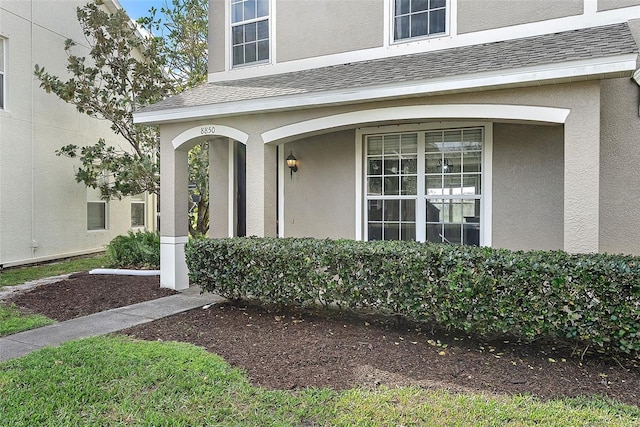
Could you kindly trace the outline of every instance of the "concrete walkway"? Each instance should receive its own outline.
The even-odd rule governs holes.
[[[45,347],[57,346],[67,341],[83,338],[102,335],[114,332],[192,309],[224,301],[222,297],[210,293],[200,294],[200,287],[192,287],[178,294],[102,312],[7,336],[0,338],[0,362],[23,356]]]

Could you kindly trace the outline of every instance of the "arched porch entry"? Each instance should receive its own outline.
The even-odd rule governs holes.
[[[235,128],[215,123],[204,123],[189,128],[167,140],[161,140],[161,195],[161,273],[160,278],[161,286],[179,290],[188,287],[187,270],[184,253],[184,247],[188,240],[188,151],[199,143],[209,142],[209,149],[210,237],[228,237],[241,236],[245,234],[246,166],[246,145],[249,135]]]

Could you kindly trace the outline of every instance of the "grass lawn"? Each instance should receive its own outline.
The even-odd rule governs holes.
[[[0,424],[13,426],[120,425],[167,425],[178,426],[209,425],[238,426],[363,425],[428,425],[523,426],[532,425],[567,426],[640,426],[640,408],[623,405],[603,399],[578,400],[574,399],[543,402],[531,397],[511,397],[426,391],[415,388],[367,390],[354,389],[343,392],[312,389],[297,391],[268,391],[251,386],[242,372],[231,368],[220,358],[190,344],[135,341],[124,337],[113,336],[88,339],[67,343],[58,348],[42,350],[22,358],[0,364]]]
[[[37,314],[29,315],[22,314],[17,307],[0,302],[0,337],[31,329],[36,328],[50,324],[55,323],[55,321],[45,316]]]
[[[0,272],[0,287],[17,285],[33,280],[97,268],[107,265],[108,261],[106,255],[102,254],[97,256],[82,258],[76,258],[59,262],[23,267],[17,267],[6,269]]]

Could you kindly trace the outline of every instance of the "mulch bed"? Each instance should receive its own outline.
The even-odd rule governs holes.
[[[413,385],[425,388],[505,394],[532,394],[542,399],[582,396],[604,395],[632,405],[640,405],[640,367],[637,360],[606,358],[581,348],[572,349],[544,344],[526,345],[504,339],[491,341],[475,339],[464,334],[457,335],[422,325],[400,323],[394,318],[346,315],[316,310],[273,310],[244,303],[227,303],[198,309],[129,329],[121,332],[140,339],[191,342],[221,356],[229,363],[246,371],[252,383],[270,389],[292,389],[308,387],[327,387],[342,389],[358,386],[367,387]],[[60,320],[94,311],[132,303],[131,296],[152,299],[172,292],[158,287],[158,277],[97,276],[79,275],[62,282],[44,286],[12,300],[15,304]],[[148,287],[159,294],[146,293]]]

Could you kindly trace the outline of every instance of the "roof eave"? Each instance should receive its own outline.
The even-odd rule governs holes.
[[[502,88],[554,84],[594,79],[632,77],[636,69],[637,53],[628,54],[515,69],[503,70],[458,76],[450,76],[422,81],[391,85],[380,85],[338,90],[304,93],[222,103],[173,108],[161,110],[134,113],[134,123],[143,124],[159,124],[207,118],[242,115],[260,112],[270,112],[382,100],[387,99],[439,95],[450,93],[502,89]]]

